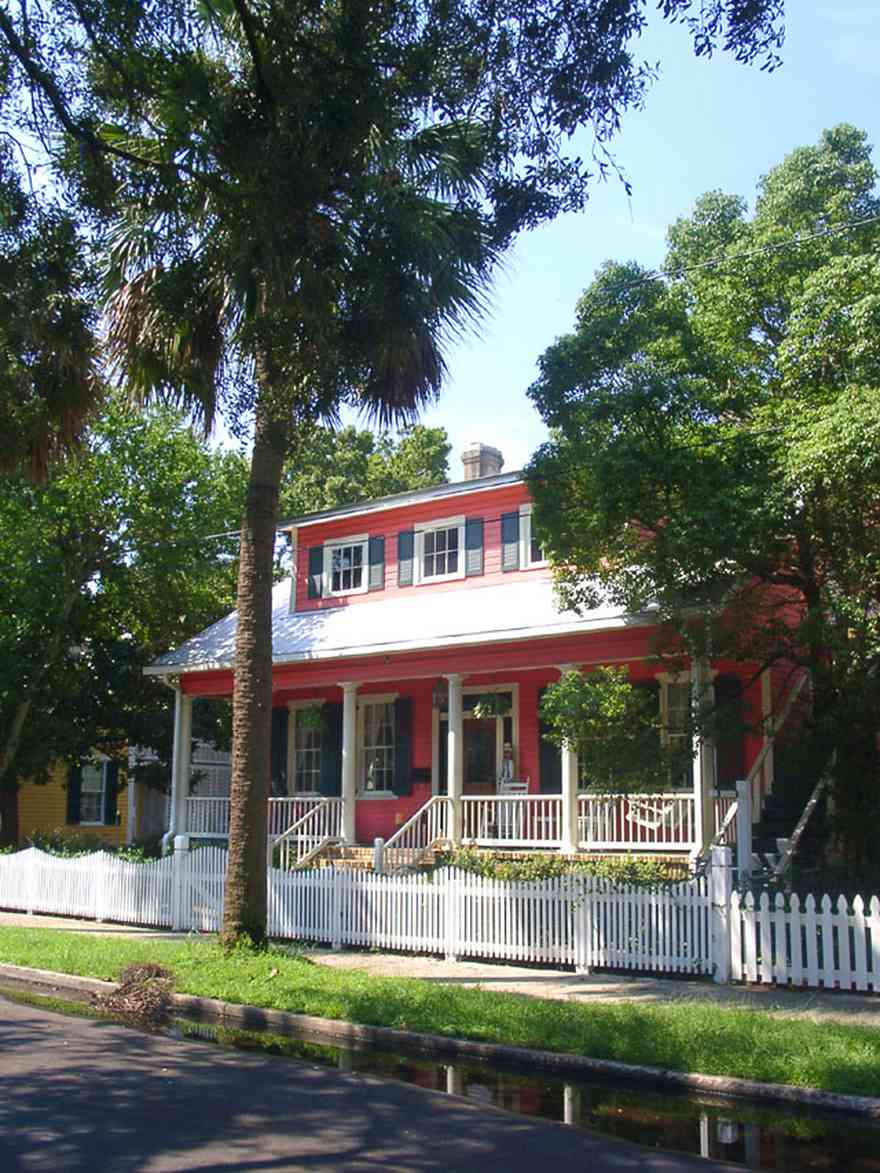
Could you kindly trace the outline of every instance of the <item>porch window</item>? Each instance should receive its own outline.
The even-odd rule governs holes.
[[[464,548],[465,518],[449,518],[416,529],[415,556],[417,582],[432,582],[459,578],[464,576],[465,569]]]
[[[322,730],[317,726],[310,711],[298,710],[293,713],[294,750],[293,755],[293,791],[295,795],[314,794],[320,791],[321,768]]]
[[[667,745],[674,749],[685,748],[690,738],[691,710],[691,685],[689,680],[682,682],[664,681],[663,735]]]
[[[395,712],[393,702],[383,701],[376,703],[364,703],[361,707],[362,716],[361,789],[367,792],[385,791],[389,792],[393,790],[396,741],[395,730]]]
[[[328,597],[366,592],[368,585],[368,535],[358,535],[326,543],[324,547],[324,594]]]
[[[106,763],[84,765],[82,769],[80,796],[80,814],[79,821],[81,825],[102,825],[104,821],[104,812],[106,777]]]

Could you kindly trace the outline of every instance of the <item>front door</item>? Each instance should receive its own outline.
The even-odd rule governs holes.
[[[464,700],[463,727],[463,794],[478,796],[494,795],[497,791],[498,777],[504,744],[513,741],[513,723],[511,715],[477,718],[469,710],[477,698],[466,696]],[[439,726],[438,767],[438,793],[447,794],[448,766],[448,720],[446,714],[440,714]]]

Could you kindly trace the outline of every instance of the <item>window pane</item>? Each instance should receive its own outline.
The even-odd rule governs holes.
[[[295,750],[294,793],[316,793],[320,787],[320,775],[322,734],[320,729],[307,727],[301,713],[297,713],[295,728]]]
[[[362,785],[365,790],[391,790],[393,786],[394,772],[395,734],[394,707],[390,702],[364,705],[364,737],[362,771]]]
[[[81,781],[80,808],[80,823],[103,823],[103,815],[104,770],[102,766],[87,765],[82,768]]]
[[[452,574],[457,572],[458,568],[458,554],[456,549],[449,552],[447,559],[447,566],[446,573]]]

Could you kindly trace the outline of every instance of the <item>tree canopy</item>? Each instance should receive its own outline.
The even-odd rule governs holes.
[[[604,265],[577,305],[577,329],[545,351],[531,395],[553,433],[529,466],[540,533],[555,559],[561,592],[576,606],[589,606],[602,593],[635,613],[653,602],[690,648],[752,664],[810,668],[814,705],[806,746],[813,763],[825,763],[834,748],[838,826],[854,857],[868,853],[867,831],[878,811],[876,737],[880,723],[880,396],[878,331],[880,260],[880,204],[869,146],[863,133],[843,124],[824,133],[816,145],[795,150],[761,180],[752,212],[741,197],[711,192],[669,230],[667,258],[659,274],[632,263]]]
[[[357,0],[302,4],[301,0],[61,0],[36,12],[0,9],[0,29],[10,93],[3,111],[24,137],[45,147],[67,198],[88,218],[102,260],[110,353],[117,374],[142,395],[183,401],[209,424],[219,410],[238,434],[254,433],[240,549],[229,858],[223,940],[265,937],[265,831],[271,700],[271,571],[283,463],[307,429],[351,401],[386,422],[399,422],[440,390],[447,339],[481,315],[494,266],[517,233],[584,205],[591,169],[569,147],[577,127],[592,127],[598,169],[624,110],[640,103],[653,72],[630,51],[645,23],[644,0]],[[772,65],[781,39],[781,0],[730,4],[723,0],[662,0],[662,16],[687,23],[698,54],[722,45],[742,59]]]

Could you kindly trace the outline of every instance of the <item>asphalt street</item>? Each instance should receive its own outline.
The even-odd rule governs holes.
[[[198,1170],[276,1171],[281,1170],[462,1170],[542,1173],[542,1169],[658,1173],[707,1173],[733,1167],[683,1156],[668,1155],[561,1125],[536,1121],[445,1094],[371,1076],[353,1075],[296,1061],[220,1049],[214,1045],[147,1035],[107,1022],[76,1019],[0,1000],[0,1169],[3,1173]]]

